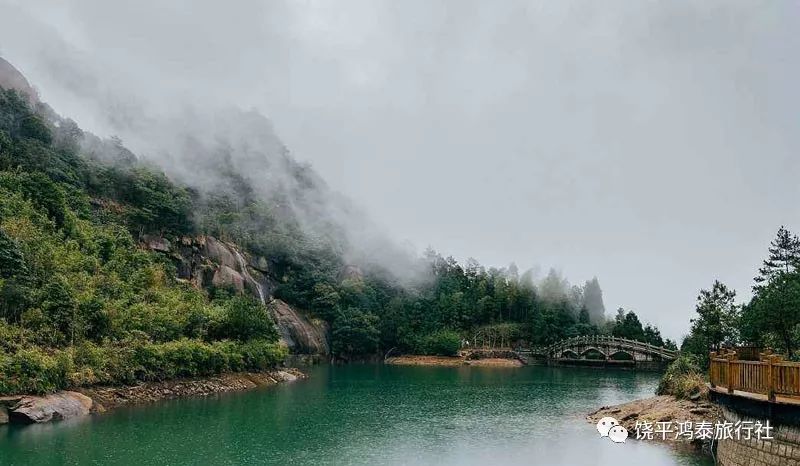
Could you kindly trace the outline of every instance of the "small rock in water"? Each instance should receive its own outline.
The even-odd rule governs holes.
[[[291,382],[297,380],[297,376],[289,372],[285,371],[279,371],[275,374],[284,382]]]

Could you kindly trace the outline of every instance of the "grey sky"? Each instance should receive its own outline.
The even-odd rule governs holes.
[[[668,1],[545,2],[425,1],[170,2],[93,0],[62,2],[0,0],[0,53],[22,70],[57,111],[106,136],[109,116],[84,103],[43,60],[59,54],[56,36],[87,63],[86,76],[99,93],[126,95],[148,112],[188,102],[231,103],[270,115],[277,133],[299,159],[310,161],[332,187],[355,200],[399,241],[408,241],[420,250],[428,245],[462,260],[471,255],[488,265],[557,266],[574,284],[598,275],[609,312],[619,306],[631,308],[675,339],[686,332],[698,290],[719,277],[745,297],[767,246],[780,224],[800,231],[800,35],[800,9],[795,2]]]

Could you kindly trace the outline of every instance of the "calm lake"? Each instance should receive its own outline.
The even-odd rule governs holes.
[[[118,410],[86,420],[22,427],[0,427],[0,465],[161,465],[242,464],[310,465],[325,464],[416,464],[439,465],[485,464],[526,465],[711,465],[711,461],[676,452],[657,444],[631,440],[621,445],[600,437],[584,416],[598,407],[652,395],[658,380],[657,374],[575,368],[482,368],[408,367],[373,365],[346,365],[308,368],[311,378],[296,383],[210,398],[177,400]]]

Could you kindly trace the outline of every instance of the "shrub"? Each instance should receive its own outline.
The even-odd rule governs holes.
[[[422,354],[430,355],[453,356],[457,355],[461,345],[461,337],[459,333],[451,330],[441,330],[427,336],[419,343],[420,347],[416,350]]]
[[[247,341],[253,339],[259,339],[275,342],[278,338],[278,334],[268,309],[260,302],[249,296],[240,295],[230,299],[225,303],[222,314],[213,324],[210,332],[213,337],[221,339],[234,339],[242,341]]]
[[[284,361],[288,354],[288,348],[284,345],[272,343],[264,340],[253,340],[236,346],[234,356],[240,356],[243,364],[242,369],[257,371],[274,367]]]
[[[659,395],[671,395],[681,399],[685,399],[697,396],[703,396],[706,392],[705,379],[698,360],[696,356],[688,354],[682,354],[670,365],[659,383],[656,393]]]
[[[37,348],[31,348],[18,351],[12,355],[0,354],[0,393],[27,393],[40,394],[52,392],[64,388],[67,384],[67,374],[72,370],[72,361],[69,355],[59,353],[56,358],[49,355]]]

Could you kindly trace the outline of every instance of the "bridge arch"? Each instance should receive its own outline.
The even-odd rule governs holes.
[[[605,353],[597,348],[593,347],[589,347],[581,352],[581,358],[586,359],[593,359],[597,360],[604,359],[608,359]]]
[[[633,355],[629,352],[624,350],[617,350],[608,357],[612,360],[625,361],[631,361],[635,359]]]
[[[566,359],[580,359],[580,355],[574,351],[568,349],[563,351],[560,355],[561,358]]]

